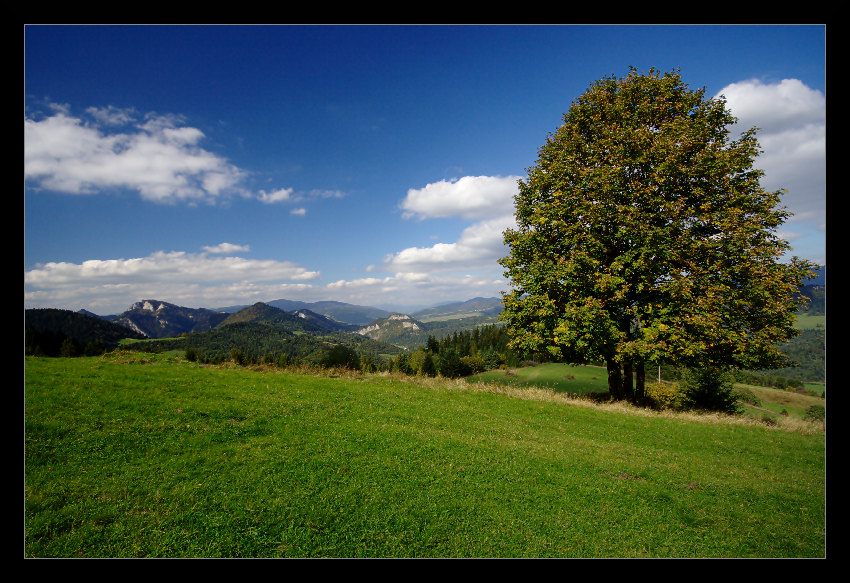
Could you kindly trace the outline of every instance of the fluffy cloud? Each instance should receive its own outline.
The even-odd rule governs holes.
[[[478,271],[478,270],[498,268],[496,261],[507,253],[503,237],[504,230],[515,225],[513,214],[476,223],[466,228],[455,243],[438,243],[428,247],[413,247],[404,249],[387,257],[384,262],[385,268],[397,272]]]
[[[507,254],[503,234],[506,228],[515,226],[513,200],[517,187],[517,177],[468,176],[458,179],[438,181],[419,189],[410,189],[400,205],[406,219],[462,218],[470,222],[455,242],[434,244],[427,246],[406,248],[386,256],[381,267],[369,266],[366,271],[381,271],[393,273],[385,277],[371,277],[333,282],[326,287],[338,298],[341,293],[350,301],[374,301],[375,297],[393,298],[401,303],[412,298],[424,303],[464,299],[477,296],[497,296],[507,287],[497,260]]]
[[[179,303],[181,298],[189,300],[185,305],[198,305],[198,301],[206,301],[208,305],[223,305],[229,303],[244,303],[251,298],[264,299],[283,297],[285,293],[309,291],[314,286],[309,283],[320,278],[320,272],[308,270],[290,262],[271,260],[253,260],[231,255],[221,256],[216,254],[246,250],[241,246],[224,243],[206,248],[207,253],[157,252],[145,257],[124,259],[90,260],[81,263],[53,262],[40,265],[25,273],[25,302],[27,307],[66,306],[70,309],[78,309],[81,305],[93,311],[97,308],[120,310],[143,297],[165,298],[170,302]],[[84,298],[98,298],[97,306]]]
[[[128,189],[137,191],[144,199],[162,203],[179,202],[210,202],[240,191],[238,186],[245,174],[224,159],[199,147],[204,135],[199,129],[179,125],[182,120],[173,116],[149,116],[141,123],[131,124],[135,112],[113,109],[88,109],[90,119],[72,117],[65,108],[55,107],[53,114],[47,117],[26,117],[24,138],[25,178],[29,185],[72,194],[88,194],[107,189]],[[120,125],[124,132],[110,132]]]
[[[283,188],[270,192],[260,191],[257,199],[266,204],[271,204],[291,201],[293,196],[293,189],[289,188]]]
[[[718,93],[726,97],[727,105],[735,116],[739,118],[739,125],[746,127],[758,126],[763,132],[771,134],[784,131],[791,127],[802,127],[812,124],[822,126],[825,122],[825,96],[819,91],[809,88],[798,79],[785,79],[777,83],[770,84],[755,79],[729,84]]]
[[[445,180],[429,184],[423,188],[409,190],[405,199],[399,204],[404,213],[403,217],[434,218],[459,217],[469,219],[481,219],[508,215],[513,213],[513,197],[517,189],[517,177],[466,176],[459,179]]]
[[[140,117],[135,110],[111,107],[86,109],[86,116],[72,117],[68,108],[53,104],[49,114],[25,117],[24,150],[25,179],[27,186],[71,194],[94,194],[117,189],[135,191],[144,199],[159,203],[215,203],[235,196],[255,198],[265,204],[296,203],[312,200],[341,198],[345,195],[342,191],[315,189],[299,194],[291,187],[251,193],[243,184],[248,174],[225,159],[200,147],[206,136],[200,129],[186,126],[182,117],[170,115],[149,115]],[[299,209],[292,214],[305,214]]]
[[[786,79],[776,83],[765,83],[759,80],[749,80],[727,85],[718,94],[726,97],[727,106],[738,119],[738,129],[759,128],[758,137],[763,153],[756,161],[757,166],[765,171],[764,186],[770,190],[787,189],[783,203],[796,215],[788,222],[806,222],[823,230],[825,221],[826,179],[826,131],[825,127],[826,107],[824,94],[808,87],[797,79]]]
[[[424,219],[453,217],[477,221],[465,228],[455,243],[438,243],[430,246],[407,248],[387,256],[384,261],[384,269],[399,273],[427,273],[457,271],[492,271],[498,269],[497,259],[505,255],[505,248],[502,235],[505,229],[514,225],[514,196],[517,190],[518,176],[468,176],[457,179],[437,181],[419,189],[410,189],[399,206],[404,212],[403,217]]]
[[[201,248],[208,253],[221,254],[226,254],[250,251],[250,246],[244,245],[238,245],[224,242],[214,246],[205,246]]]

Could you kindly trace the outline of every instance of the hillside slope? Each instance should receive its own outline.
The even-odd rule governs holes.
[[[75,351],[79,352],[91,343],[99,343],[106,348],[116,347],[123,338],[145,338],[142,334],[131,330],[122,325],[106,321],[98,317],[74,311],[49,308],[25,310],[25,354],[42,354],[50,356],[59,356],[63,341],[69,340],[75,344]]]

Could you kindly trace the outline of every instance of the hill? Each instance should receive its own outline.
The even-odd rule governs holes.
[[[341,323],[306,309],[299,309],[292,312],[287,312],[281,309],[262,302],[258,302],[229,315],[216,326],[223,326],[240,322],[264,322],[276,325],[292,332],[299,331],[314,334],[320,334],[329,332],[352,331],[358,327]]]
[[[49,356],[58,356],[62,351],[62,346],[65,341],[72,343],[68,348],[77,354],[82,354],[86,347],[114,348],[124,338],[145,338],[142,334],[129,329],[122,325],[110,322],[90,314],[50,308],[25,310],[25,354],[43,354]]]
[[[387,317],[392,313],[382,309],[368,306],[363,306],[334,301],[325,301],[311,302],[283,299],[269,301],[264,303],[272,307],[278,308],[286,312],[291,312],[305,310],[342,324],[362,326],[380,318]],[[220,308],[221,311],[231,313],[237,312],[248,306],[242,305]]]
[[[427,339],[428,333],[423,323],[418,321],[411,316],[403,314],[393,314],[387,317],[377,319],[366,326],[357,330],[357,334],[386,343],[409,348],[416,346],[424,345]]]
[[[131,350],[158,352],[169,351],[185,351],[194,360],[211,363],[219,363],[233,359],[243,363],[256,363],[267,361],[288,363],[297,362],[320,364],[334,346],[342,345],[350,349],[362,359],[368,357],[374,364],[399,353],[399,348],[349,332],[358,327],[340,323],[303,309],[290,313],[264,303],[259,302],[228,315],[212,329],[187,333],[177,337],[156,339],[135,343],[125,343],[124,347]]]
[[[668,415],[571,399],[548,391],[382,375],[304,375],[263,368],[201,366],[169,355],[116,354],[98,359],[27,359],[25,370],[25,556],[30,557],[496,557],[823,558],[826,554],[825,435],[743,420],[691,415]]]
[[[488,318],[495,322],[503,308],[502,299],[497,297],[487,298],[480,297],[465,301],[443,304],[415,312],[411,315],[422,322],[441,321],[463,318],[478,317],[483,320]]]

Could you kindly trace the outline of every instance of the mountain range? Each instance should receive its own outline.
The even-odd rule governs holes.
[[[235,323],[258,322],[273,325],[291,332],[319,335],[333,333],[355,333],[365,338],[396,346],[411,348],[424,344],[429,334],[439,336],[478,325],[495,322],[501,310],[501,298],[480,298],[435,306],[410,315],[394,313],[378,308],[333,301],[305,302],[283,299],[242,306],[233,306],[216,309],[184,307],[158,300],[149,299],[137,301],[121,314],[100,316],[82,309],[75,314],[111,323],[131,331],[127,336],[152,339],[173,338],[183,334],[205,332]],[[27,325],[39,327],[46,318],[44,313],[36,314],[37,310],[27,310]]]
[[[149,338],[159,338],[176,336],[183,333],[207,331],[222,324],[244,321],[266,320],[287,323],[290,327],[306,332],[321,332],[336,331],[353,332],[378,322],[385,326],[389,318],[397,314],[378,308],[333,301],[307,302],[283,299],[240,306],[232,306],[216,309],[183,307],[162,301],[149,299],[136,302],[125,311],[117,315],[96,316],[105,320],[122,325]],[[493,321],[501,310],[501,298],[480,298],[432,307],[409,316],[424,322],[482,317]],[[97,315],[80,310],[89,315]]]

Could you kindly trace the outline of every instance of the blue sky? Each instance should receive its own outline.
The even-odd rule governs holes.
[[[802,257],[825,263],[825,26],[523,26],[25,26],[25,307],[84,308],[99,314],[119,313],[139,299],[156,299],[191,307],[218,307],[279,299],[335,300],[367,305],[411,308],[498,294],[508,286],[495,259],[505,255],[500,233],[512,223],[512,195],[549,133],[555,130],[573,100],[604,75],[624,76],[630,68],[680,70],[685,82],[714,96],[722,92],[743,127],[759,126],[766,188],[789,190],[784,203],[795,215],[780,232]]]

